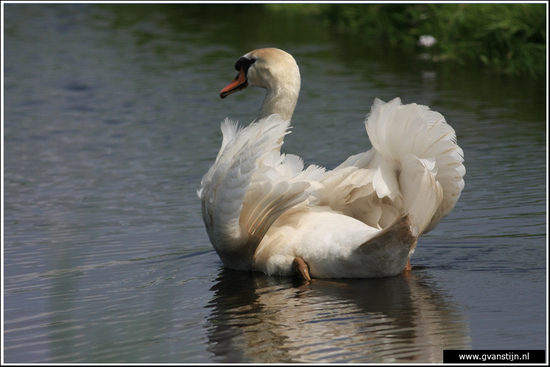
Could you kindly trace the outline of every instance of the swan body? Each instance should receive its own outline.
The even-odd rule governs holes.
[[[285,135],[289,133],[290,121],[297,102],[300,86],[299,68],[291,55],[279,49],[269,48],[252,51],[240,58],[235,65],[239,75],[219,93],[223,98],[250,85],[265,88],[267,92],[258,116],[249,126],[241,127],[228,119],[222,122],[223,141],[215,162],[203,178],[198,194],[201,199],[204,223],[211,242],[224,264],[232,269],[261,271],[270,275],[298,275],[304,278],[365,278],[397,275],[405,269],[421,235],[433,229],[454,207],[464,186],[463,150],[457,145],[455,132],[441,114],[421,105],[413,104],[403,105],[398,97],[387,104],[376,98],[364,124],[373,149],[350,157],[332,171],[315,165],[305,168],[300,157],[280,152]]]

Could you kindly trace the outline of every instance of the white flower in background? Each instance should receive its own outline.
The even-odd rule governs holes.
[[[421,35],[420,38],[418,42],[418,45],[426,47],[430,47],[434,45],[437,41],[433,36],[429,35]]]

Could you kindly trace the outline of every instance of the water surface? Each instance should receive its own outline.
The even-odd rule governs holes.
[[[546,345],[546,124],[544,87],[524,78],[504,78],[427,63],[356,37],[332,34],[316,21],[264,12],[260,6],[5,4],[4,237],[4,362],[403,362],[441,362],[443,349],[544,349]],[[227,116],[248,124],[256,115],[264,93],[250,88],[221,101],[217,93],[234,77],[233,63],[243,54],[257,47],[276,46],[293,53],[301,68],[302,90],[293,121],[294,128],[282,149],[302,156],[306,162],[334,167],[349,156],[371,148],[362,124],[375,96],[385,100],[400,96],[405,103],[419,102],[443,113],[456,131],[465,155],[466,187],[454,211],[436,229],[420,239],[414,258],[412,276],[362,280],[317,280],[307,285],[291,279],[225,270],[211,246],[203,226],[196,190],[202,176],[212,163],[221,142],[219,123]]]

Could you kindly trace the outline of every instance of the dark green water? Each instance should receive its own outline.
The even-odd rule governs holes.
[[[4,215],[4,358],[7,363],[42,362],[374,362],[421,363],[441,361],[443,349],[544,349],[546,345],[546,207],[546,99],[544,87],[529,80],[504,78],[428,63],[352,36],[334,35],[316,21],[263,12],[262,6],[5,4]],[[412,276],[370,280],[316,281],[307,286],[288,279],[225,270],[209,242],[200,216],[200,203],[195,191],[221,145],[220,122],[227,116],[247,123],[255,117],[264,94],[261,90],[248,89],[221,101],[217,93],[234,77],[233,63],[249,50],[274,45],[293,54],[301,68],[302,90],[293,121],[293,133],[286,138],[283,150],[300,155],[308,163],[333,167],[351,155],[371,148],[362,123],[375,97],[422,103],[443,113],[456,131],[465,155],[466,187],[454,211],[436,229],[421,239],[412,260]]]

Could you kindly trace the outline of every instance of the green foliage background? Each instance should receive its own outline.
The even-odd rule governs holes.
[[[338,32],[352,32],[376,41],[383,41],[392,46],[401,47],[404,52],[413,52],[420,47],[418,43],[420,35],[431,35],[437,40],[436,44],[428,50],[428,55],[431,60],[452,62],[468,67],[482,67],[496,73],[510,75],[529,75],[535,79],[544,78],[546,73],[546,3],[499,4],[495,3],[427,4],[335,4],[265,4],[270,10],[309,14],[317,17]]]

